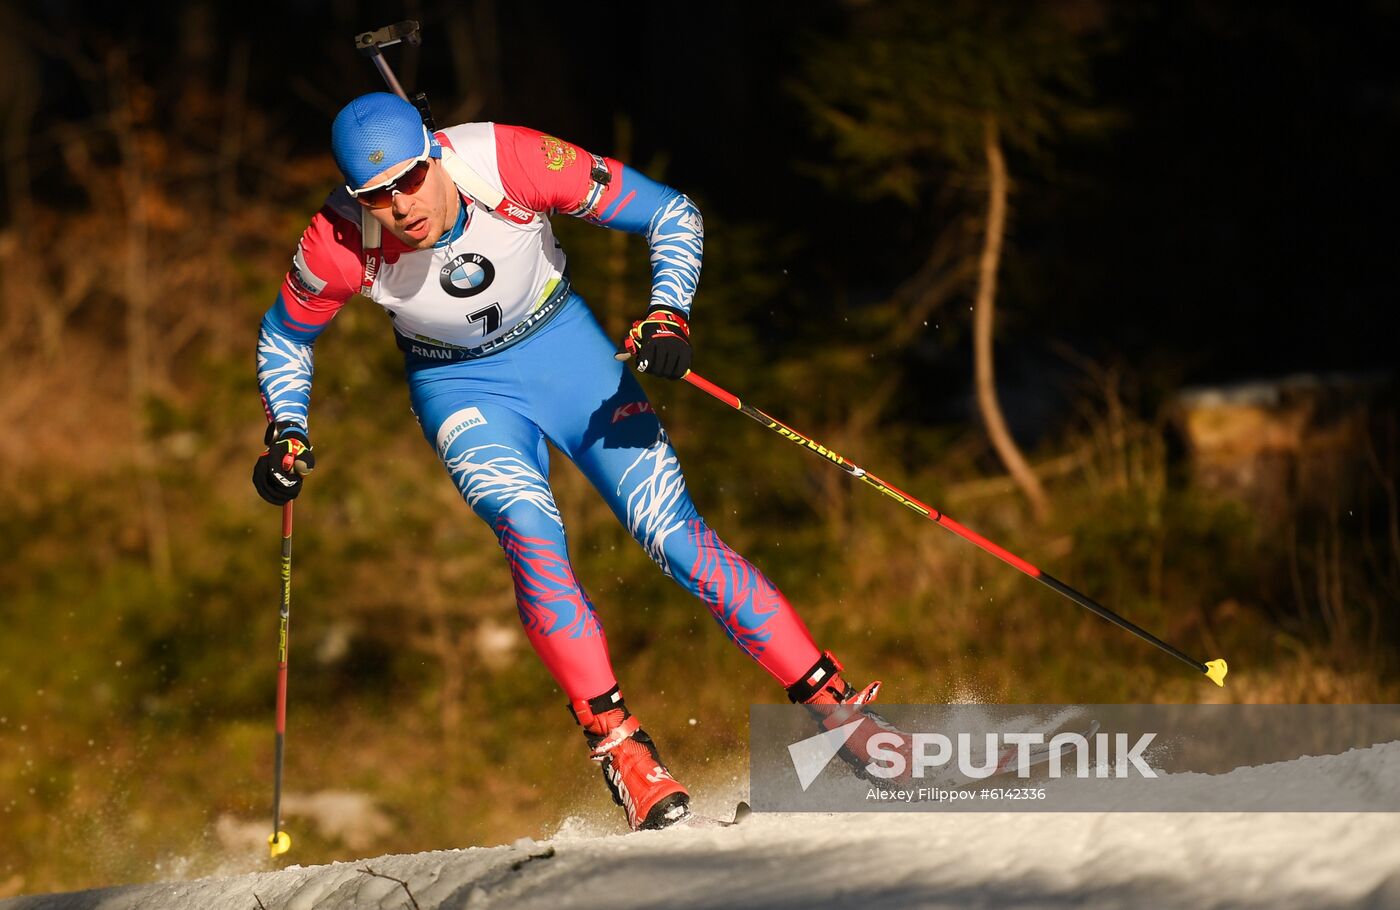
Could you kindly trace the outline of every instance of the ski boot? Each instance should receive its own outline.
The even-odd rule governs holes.
[[[860,719],[860,724],[837,753],[853,768],[856,775],[881,788],[907,786],[912,780],[912,737],[866,706],[875,701],[882,683],[876,680],[858,691],[840,676],[843,667],[830,652],[825,652],[816,664],[799,680],[786,689],[792,703],[803,705],[824,730],[834,730]],[[883,751],[900,753],[904,760],[904,772],[892,778],[869,774],[866,767],[872,763],[870,739],[880,733],[895,735],[897,742],[883,742]],[[875,759],[875,767],[890,767],[885,759]]]
[[[596,698],[575,700],[568,705],[576,720],[584,730],[592,759],[600,764],[604,778],[616,803],[626,811],[629,825],[633,830],[666,828],[690,816],[688,790],[674,779],[664,765],[652,740],[626,708],[617,686]]]

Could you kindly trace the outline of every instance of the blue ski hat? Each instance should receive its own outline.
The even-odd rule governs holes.
[[[421,157],[427,147],[429,157],[441,157],[441,147],[424,125],[418,110],[410,103],[394,94],[376,91],[356,98],[339,112],[332,125],[331,146],[337,165],[351,188],[359,189],[371,178],[397,162]]]

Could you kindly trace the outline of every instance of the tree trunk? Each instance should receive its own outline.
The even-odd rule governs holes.
[[[152,388],[152,360],[150,314],[152,296],[148,287],[148,226],[146,206],[145,170],[138,134],[137,86],[124,53],[114,53],[108,62],[114,106],[113,122],[121,150],[122,164],[121,181],[123,205],[126,215],[124,286],[128,388],[134,464],[136,469],[136,494],[140,500],[150,566],[156,581],[167,588],[173,576],[171,540],[147,414],[148,398]]]
[[[1040,523],[1048,514],[1048,502],[1043,488],[1007,429],[997,397],[993,356],[994,312],[997,276],[1005,228],[1008,178],[995,118],[989,114],[985,120],[984,144],[989,176],[987,221],[982,252],[980,257],[975,305],[974,334],[975,381],[979,411],[996,452],[1013,479],[1029,501],[1035,520]]]

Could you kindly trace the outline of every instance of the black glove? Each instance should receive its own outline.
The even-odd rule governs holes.
[[[306,431],[289,422],[269,423],[265,436],[266,451],[257,459],[252,478],[254,487],[264,500],[274,505],[283,505],[300,495],[304,475],[314,469],[315,459]]]
[[[680,379],[688,372],[692,361],[692,354],[686,317],[678,311],[657,306],[644,319],[636,321],[622,341],[617,358],[622,361],[635,356],[638,371],[672,380]]]

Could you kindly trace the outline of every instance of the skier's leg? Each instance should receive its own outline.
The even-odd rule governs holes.
[[[584,306],[562,314],[530,345],[531,411],[552,441],[579,466],[619,518],[663,571],[704,602],[731,638],[785,686],[795,683],[822,656],[802,621],[775,585],[747,560],[726,545],[698,514],[691,500],[675,454],[647,398],[632,373],[613,358],[613,345]]]
[[[431,396],[414,393],[414,407],[423,429],[467,503],[492,528],[506,556],[514,584],[520,618],[530,644],[570,699],[589,698],[616,687],[604,634],[593,607],[574,574],[568,558],[564,526],[547,481],[548,452],[540,429],[521,414],[489,397],[449,394],[438,381]]]

